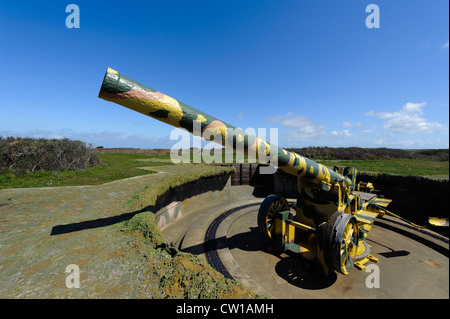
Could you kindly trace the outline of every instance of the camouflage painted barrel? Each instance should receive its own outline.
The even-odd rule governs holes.
[[[252,151],[256,154],[264,154],[270,158],[272,163],[276,160],[279,168],[288,173],[321,185],[326,188],[337,183],[343,183],[343,187],[351,184],[349,179],[335,172],[316,162],[297,154],[268,143],[257,137],[183,103],[160,92],[139,83],[123,75],[112,69],[108,68],[103,81],[99,97],[107,101],[111,101],[176,127],[185,129],[189,132],[195,134],[194,125],[198,125],[204,138],[207,131],[209,139],[215,141],[220,140],[222,145],[230,146],[237,150],[241,150],[236,147],[237,143],[242,143],[244,152]],[[214,135],[221,135],[222,139],[214,139]]]

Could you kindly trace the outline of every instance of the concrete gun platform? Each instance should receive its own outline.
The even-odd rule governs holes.
[[[335,273],[328,277],[324,277],[313,263],[292,254],[275,255],[270,250],[269,242],[259,231],[256,218],[259,206],[263,199],[253,195],[254,189],[249,186],[232,186],[232,202],[214,203],[210,206],[189,214],[165,228],[162,232],[182,250],[202,256],[215,268],[226,277],[236,279],[250,289],[273,298],[297,299],[308,298],[360,298],[369,299],[406,298],[423,298],[432,299],[449,298],[449,278],[448,239],[430,231],[418,231],[401,222],[387,217],[376,222],[367,239],[368,244],[372,247],[371,254],[380,259],[378,263],[368,263],[376,267],[369,267],[367,272],[354,269],[346,276]],[[379,273],[379,288],[373,285],[374,268]]]

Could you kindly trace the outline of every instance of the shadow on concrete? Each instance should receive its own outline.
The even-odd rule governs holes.
[[[407,256],[411,253],[409,251],[401,250],[396,251],[388,246],[385,245],[373,240],[366,238],[366,240],[370,242],[386,248],[390,250],[391,251],[378,253],[378,254],[383,256],[383,257],[387,258],[398,257]]]
[[[238,249],[245,251],[261,251],[268,252],[268,248],[269,240],[261,232],[257,227],[250,227],[248,232],[236,234],[229,238],[227,238],[227,245],[229,250]]]
[[[407,225],[402,225],[395,221],[375,220],[374,225],[376,225],[392,231],[414,240],[421,243],[445,256],[449,257],[449,251],[448,246],[444,246],[438,244],[428,239],[427,237],[432,235],[429,233],[424,233],[422,236],[411,231],[410,229],[418,231],[414,227]],[[436,238],[442,241],[442,238]],[[396,226],[400,224],[402,226]],[[448,240],[446,244],[448,245]]]
[[[96,219],[94,220],[89,220],[70,224],[53,226],[50,234],[51,236],[65,234],[73,232],[80,231],[88,229],[92,229],[109,226],[118,223],[129,220],[135,215],[144,211],[152,211],[156,208],[154,206],[150,206],[146,208],[138,211],[137,211],[109,217]]]
[[[317,265],[317,264],[298,256],[289,256],[281,259],[275,266],[275,270],[278,275],[288,283],[297,287],[304,289],[315,290],[324,289],[333,285],[337,281],[337,276],[335,272],[331,272],[330,276],[325,276]]]
[[[249,231],[244,233],[237,234],[227,239],[227,243],[230,250],[235,249],[239,249],[245,251],[259,251],[276,256],[280,259],[275,268],[276,274],[290,284],[305,289],[324,289],[334,284],[337,279],[336,273],[333,272],[329,277],[325,276],[317,264],[294,254],[287,253],[283,255],[288,257],[283,257],[278,254],[274,253],[270,246],[270,240],[264,236],[258,228],[259,227],[249,227]]]
[[[255,186],[253,191],[252,194],[255,197],[260,198],[264,198],[268,196],[273,193],[273,190],[267,187],[261,186]]]

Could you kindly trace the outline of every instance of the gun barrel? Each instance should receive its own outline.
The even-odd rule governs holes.
[[[212,141],[220,141],[220,145],[230,146],[239,151],[236,146],[238,142],[244,144],[243,148],[245,152],[251,150],[258,154],[264,154],[271,158],[276,157],[280,169],[288,173],[318,184],[323,183],[333,184],[342,183],[347,187],[351,183],[349,179],[312,160],[269,143],[255,136],[185,104],[160,92],[139,83],[108,67],[98,96],[102,99],[116,103],[176,127],[185,129],[189,132],[198,135],[195,129],[196,124],[200,129],[202,136],[210,136]],[[222,138],[214,139],[219,134]]]

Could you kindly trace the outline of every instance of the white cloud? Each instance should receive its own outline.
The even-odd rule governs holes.
[[[240,119],[244,118],[244,114],[245,113],[241,112],[236,116],[236,119]]]
[[[421,139],[417,139],[413,140],[410,139],[406,140],[378,140],[374,143],[376,146],[385,147],[403,148],[412,147],[431,147],[435,145],[432,141],[427,141],[427,142]]]
[[[319,139],[325,136],[327,130],[325,126],[314,126],[310,125],[312,126],[307,126],[293,130],[290,130],[286,132],[286,137],[290,140],[296,140],[315,139]]]
[[[426,106],[426,102],[418,103],[407,102],[398,112],[381,112],[377,113],[373,111],[366,113],[366,116],[373,116],[387,121],[386,122],[383,127],[390,132],[396,133],[419,134],[428,134],[438,132],[448,131],[448,127],[438,122],[430,122],[424,116],[423,108]]]
[[[282,115],[274,117],[270,117],[268,121],[270,123],[274,122],[278,122],[283,126],[289,127],[300,128],[307,126],[311,126],[312,124],[309,118],[305,117],[301,115],[295,115],[291,112],[289,112],[284,115]]]
[[[353,123],[344,121],[342,124],[344,127],[362,127],[363,125],[363,123],[361,122]]]
[[[444,44],[439,47],[442,49],[448,49],[449,47],[449,40],[446,40],[448,41]]]
[[[295,128],[286,132],[286,139],[291,140],[298,141],[308,139],[316,139],[324,137],[327,131],[327,127],[323,125],[319,125],[313,124],[310,119],[302,115],[296,115],[291,112],[286,113],[286,114],[274,117],[269,118],[268,122],[271,123],[277,122],[286,127]]]
[[[369,134],[375,131],[376,128],[371,128],[373,129],[364,129],[363,128],[362,133],[367,134]]]
[[[355,137],[355,135],[351,133],[348,129],[346,129],[342,131],[333,131],[330,133],[334,136],[341,138],[348,138]]]

